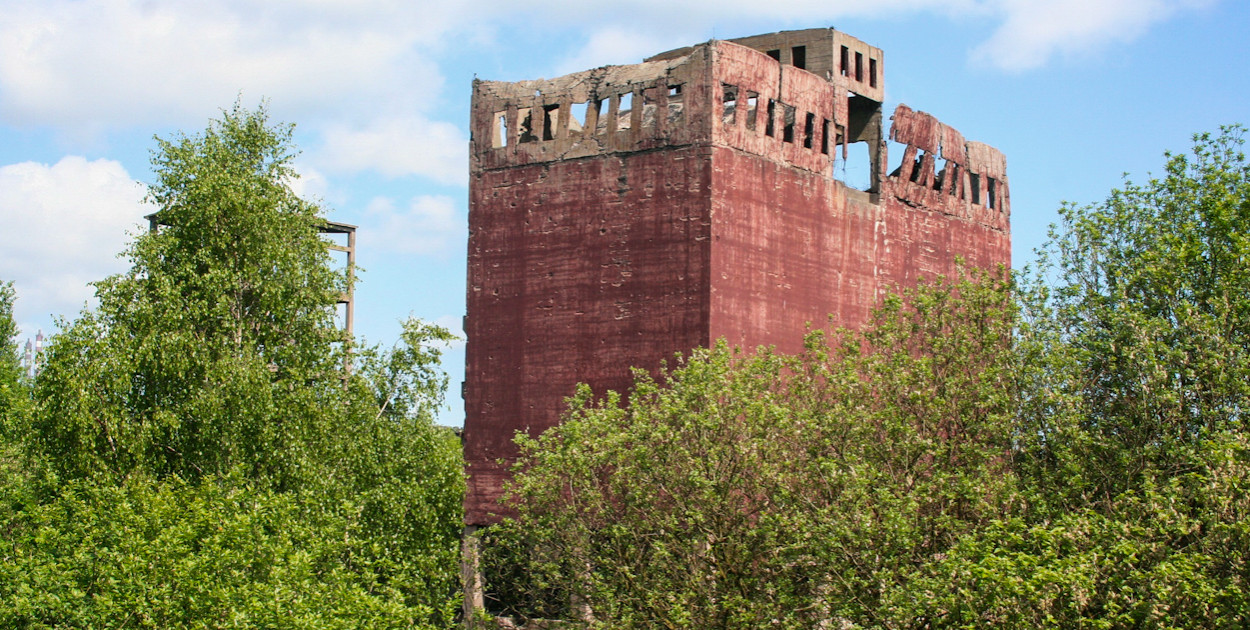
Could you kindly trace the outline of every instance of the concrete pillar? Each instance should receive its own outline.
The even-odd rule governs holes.
[[[481,538],[476,525],[466,525],[463,531],[462,539],[461,577],[463,592],[463,601],[462,605],[465,628],[475,628],[479,619],[484,618],[484,587],[480,564]]]

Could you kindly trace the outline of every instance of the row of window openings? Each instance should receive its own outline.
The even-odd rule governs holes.
[[[853,56],[854,64],[851,63],[852,57],[849,47],[841,45],[840,56],[840,74],[845,77],[853,77],[856,81],[861,83],[865,81],[865,66],[863,53],[856,51]],[[806,46],[796,46],[791,48],[791,65],[797,68],[806,69]],[[869,57],[867,67],[867,79],[870,86],[875,89],[878,85],[878,61]],[[781,61],[781,49],[773,49],[766,52],[773,60]]]
[[[806,46],[796,46],[791,48],[791,65],[800,69],[806,69]],[[781,61],[781,49],[774,49],[768,50],[766,54],[779,62]]]
[[[855,80],[862,83],[865,79],[865,72],[864,55],[860,52],[854,52],[854,65],[851,64],[851,52],[848,46],[841,46],[840,69],[841,75],[847,77],[853,76]],[[791,65],[797,68],[806,69],[806,46],[796,46],[791,48]],[[876,88],[878,84],[878,75],[877,60],[869,57],[867,67],[867,76],[870,87]],[[775,60],[781,62],[781,49],[767,50],[768,55]]]
[[[781,137],[784,142],[792,143],[796,142],[797,112],[796,107],[768,98],[764,134],[772,138],[777,136],[777,122],[781,122]],[[593,112],[596,122],[595,135],[606,134],[608,127],[608,117],[603,115],[606,99],[597,99],[573,105],[568,125],[570,133],[582,133]],[[735,125],[740,94],[737,86],[723,84],[723,123],[728,126]],[[519,130],[516,140],[521,143],[538,142],[539,136],[533,125],[533,113],[536,108],[518,108]],[[540,107],[543,113],[542,140],[549,141],[556,138],[561,105],[551,104]],[[668,86],[668,125],[679,123],[683,113],[682,91],[681,85]],[[633,92],[618,95],[617,130],[626,130],[632,126]],[[509,132],[506,111],[494,113],[493,147],[506,147],[513,136]],[[745,91],[746,127],[750,130],[756,130],[760,97],[756,91]],[[812,149],[816,139],[816,115],[807,111],[803,117],[802,143],[805,148]],[[822,117],[820,125],[820,151],[827,156],[830,151],[831,129],[838,127]],[[649,93],[644,93],[643,127],[653,127],[656,122],[655,109],[657,105]],[[840,137],[833,138],[835,147],[840,141]],[[579,108],[583,116],[576,116]],[[780,120],[776,113],[781,110]]]
[[[550,104],[535,108],[523,107],[518,109],[518,133],[514,136],[509,131],[506,111],[494,112],[493,148],[505,147],[514,140],[520,143],[536,142],[540,140],[538,132],[533,123],[534,112],[541,108],[543,119],[541,140],[548,141],[556,139],[560,115],[561,104]],[[595,122],[594,135],[607,134],[610,116],[605,115],[605,106],[610,107],[609,99],[592,99],[585,102],[571,104],[568,120],[568,133],[581,134],[593,116]],[[667,86],[667,125],[680,124],[684,111],[682,85]],[[620,131],[631,129],[632,123],[634,92],[626,92],[617,96],[616,130]],[[643,109],[640,123],[643,128],[655,127],[658,122],[656,112],[658,105],[651,89],[643,92]]]
[[[940,191],[945,190],[951,196],[956,196],[961,200],[966,200],[970,191],[972,204],[983,205],[982,196],[981,175],[969,172],[967,191],[957,183],[948,186],[948,178],[959,178],[961,167],[957,164],[948,160],[943,160],[944,164],[934,175],[932,185],[933,190]],[[986,176],[986,181],[984,206],[990,209],[996,209],[998,205],[999,187],[996,179]],[[924,172],[923,168],[925,153],[918,150],[909,177],[910,182],[920,184]],[[891,173],[892,178],[901,175],[902,164]]]
[[[744,93],[736,86],[722,83],[722,124],[727,127],[736,125],[740,102],[745,100],[745,125],[748,130],[756,130],[760,98],[757,92],[748,90]],[[796,128],[798,124],[797,111],[795,107],[773,99],[767,99],[764,134],[770,137],[777,137],[776,123],[781,122],[781,138],[783,142],[792,143],[796,142]],[[817,116],[813,113],[809,112],[804,114],[802,128],[802,143],[805,148],[812,149],[816,140]],[[830,130],[837,127],[828,119],[821,118],[820,129],[820,150],[822,154],[828,155],[830,151]],[[835,147],[840,141],[840,137],[833,138]],[[779,108],[781,115],[777,116]]]
[[[854,64],[851,63],[851,50],[846,46],[841,46],[840,55],[840,74],[845,77],[853,77],[855,81],[862,83],[865,81],[865,71],[864,56],[861,52],[855,51],[853,56]],[[876,59],[869,58],[867,68],[867,79],[870,87],[874,88],[878,87],[878,63]]]

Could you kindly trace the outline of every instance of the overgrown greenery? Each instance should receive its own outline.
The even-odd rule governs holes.
[[[401,341],[391,351],[358,347],[333,324],[334,303],[351,282],[350,272],[334,271],[321,236],[322,210],[291,192],[291,126],[272,124],[263,108],[251,112],[237,105],[199,135],[160,140],[153,161],[157,175],[148,196],[162,227],[137,237],[126,252],[131,269],[96,284],[100,306],[65,325],[51,340],[26,413],[7,413],[5,425],[22,438],[20,474],[3,480],[0,536],[0,627],[443,627],[451,624],[458,604],[458,547],[463,489],[462,461],[456,436],[431,424],[447,384],[437,367],[447,330],[413,320],[405,323]]]
[[[941,565],[942,580],[924,585],[936,593],[930,608],[948,625],[1005,623],[1012,626],[1194,628],[1245,627],[1250,621],[1250,437],[1244,413],[1250,398],[1250,272],[1250,163],[1245,159],[1242,127],[1232,127],[1215,136],[1200,135],[1190,155],[1169,155],[1164,174],[1141,185],[1130,183],[1097,206],[1067,207],[1038,273],[1022,294],[1028,310],[1018,340],[1021,354],[1032,362],[1034,383],[1024,391],[1013,468],[1029,500],[1022,510],[967,539]]]
[[[639,373],[628,397],[579,391],[563,424],[539,437],[518,436],[524,454],[510,496],[518,517],[486,531],[484,570],[504,613],[567,619],[572,626],[623,628],[1229,628],[1250,626],[1250,440],[1244,413],[1250,396],[1250,174],[1241,127],[1197,137],[1192,154],[1169,155],[1163,176],[1115,191],[1101,204],[1067,207],[1035,270],[1012,278],[1000,269],[929,281],[884,301],[865,331],[812,332],[798,356],[714,346],[679,356],[660,374]],[[237,106],[201,134],[160,141],[149,196],[163,227],[138,237],[127,251],[131,270],[98,283],[99,308],[63,325],[33,382],[18,367],[11,284],[0,287],[0,627],[205,627],[335,628],[445,627],[454,623],[463,476],[458,440],[431,424],[448,383],[437,367],[447,330],[410,320],[394,349],[360,348],[333,325],[331,308],[353,278],[333,270],[318,232],[323,211],[291,193],[291,129]]]
[[[18,408],[26,397],[21,381],[21,369],[16,338],[17,328],[13,316],[15,293],[11,282],[0,282],[0,439],[7,441],[12,437],[9,432],[10,418],[19,416]]]
[[[864,333],[811,334],[803,354],[786,358],[765,350],[745,355],[722,345],[692,353],[656,378],[640,371],[628,399],[578,393],[564,424],[538,438],[518,437],[524,455],[510,496],[519,516],[487,533],[485,571],[510,614],[563,617],[585,626],[620,628],[870,627],[875,628],[1150,628],[1243,627],[1250,623],[1250,444],[1245,415],[1250,384],[1250,166],[1243,153],[1243,128],[1197,137],[1192,154],[1169,155],[1164,175],[1114,191],[1104,203],[1066,207],[1036,270],[1015,279],[979,272],[926,284],[886,301]]]
[[[926,565],[968,534],[1009,513],[1017,488],[1006,470],[1016,386],[1010,340],[1015,309],[1000,277],[977,276],[952,284],[928,284],[885,303],[864,335],[841,330],[831,341],[819,333],[809,335],[804,353],[785,357],[763,349],[746,356],[722,344],[692,353],[659,381],[640,371],[627,405],[615,394],[598,403],[583,389],[564,424],[536,439],[519,438],[525,456],[513,492],[521,517],[490,535],[531,544],[524,572],[532,582],[512,588],[543,588],[550,615],[552,594],[580,602],[609,627],[812,628],[823,619],[853,619],[869,625],[887,623],[886,598],[928,572]]]

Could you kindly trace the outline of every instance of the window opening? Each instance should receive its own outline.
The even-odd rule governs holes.
[[[806,69],[806,46],[796,46],[791,48],[791,53],[792,65],[797,68]]]
[[[987,207],[991,209],[997,209],[997,196],[996,185],[997,183],[995,179],[991,177],[987,177]]]
[[[804,135],[804,140],[803,144],[805,148],[810,149],[813,147],[813,138],[815,131],[815,115],[809,112],[805,114]]]
[[[932,186],[935,191],[943,192],[943,187],[946,183],[949,176],[954,165],[948,160],[943,160],[941,168],[937,170]]]
[[[543,119],[544,124],[543,129],[543,140],[548,141],[555,139],[560,108],[559,104],[543,105],[544,116]]]
[[[944,178],[944,182],[949,182],[947,193],[950,196],[955,196],[959,193],[961,177],[961,169],[959,165],[948,160],[945,171],[949,175]]]
[[[859,52],[855,52],[855,80],[858,82],[863,82],[863,55]]]
[[[589,101],[584,103],[578,103],[571,105],[568,126],[569,133],[580,135],[588,122],[593,105]],[[581,113],[580,117],[578,114],[579,110]]]
[[[632,122],[633,92],[628,92],[619,95],[617,114],[617,130],[623,130],[630,129]]]
[[[871,159],[871,153],[867,142],[853,142],[846,145],[846,159],[835,159],[835,173],[840,172],[843,183],[858,190],[868,191],[872,188]]]
[[[869,61],[869,82],[871,87],[875,88],[878,86],[877,71],[877,60],[870,58]]]
[[[775,136],[775,117],[776,101],[773,99],[768,99],[766,116],[765,135],[772,137]]]
[[[724,126],[731,126],[735,124],[736,120],[736,116],[738,92],[738,88],[732,85],[722,83],[722,121]]]
[[[849,76],[849,48],[846,46],[841,46],[840,67],[840,72],[842,76]]]
[[[668,86],[667,121],[668,125],[672,125],[680,123],[684,114],[684,98],[682,84]]]
[[[531,108],[518,108],[518,114],[519,126],[518,124],[519,137],[518,142],[523,143],[534,142],[538,139],[535,135],[533,129],[533,118]]]
[[[981,178],[979,174],[973,173],[969,173],[969,186],[971,190],[971,202],[977,205],[981,205]]]
[[[595,116],[595,127],[594,132],[597,136],[607,133],[608,123],[608,117],[604,116],[604,105],[606,101],[603,99],[597,99],[588,104],[588,106],[593,104],[593,109]],[[589,118],[589,111],[586,116]]]
[[[919,183],[921,177],[924,160],[925,152],[921,150],[917,150],[915,160],[913,164],[909,181],[913,183]]]
[[[493,119],[492,142],[492,147],[497,148],[508,146],[508,137],[507,118],[506,111],[494,112]]]
[[[898,166],[888,174],[890,178],[900,178],[903,168],[907,161],[907,151],[908,145],[900,143],[893,140],[887,139],[886,144],[886,150],[887,156],[898,158]]]
[[[794,143],[794,137],[796,118],[796,108],[782,103],[783,125],[783,142]]]
[[[827,119],[822,119],[821,134],[821,153],[827,155],[829,154],[830,148],[830,131],[831,121]]]
[[[868,180],[867,187],[860,189],[872,193],[878,192],[881,162],[881,103],[868,98],[852,94],[848,99],[848,122],[845,131],[846,143],[856,145],[857,152],[868,154],[866,162],[862,165],[856,161],[849,162],[852,169],[862,168]],[[847,155],[847,149],[844,144],[843,155]]]
[[[759,93],[752,91],[748,91],[747,96],[747,114],[746,125],[748,129],[755,130],[756,126],[758,105]]]
[[[767,51],[767,55],[775,60],[780,61],[780,53],[781,53],[780,49],[771,50]]]

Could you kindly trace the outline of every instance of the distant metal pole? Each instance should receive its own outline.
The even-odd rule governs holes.
[[[36,339],[35,337],[33,371],[32,378],[38,374],[40,359],[42,354],[44,337],[41,329],[38,329]]]

